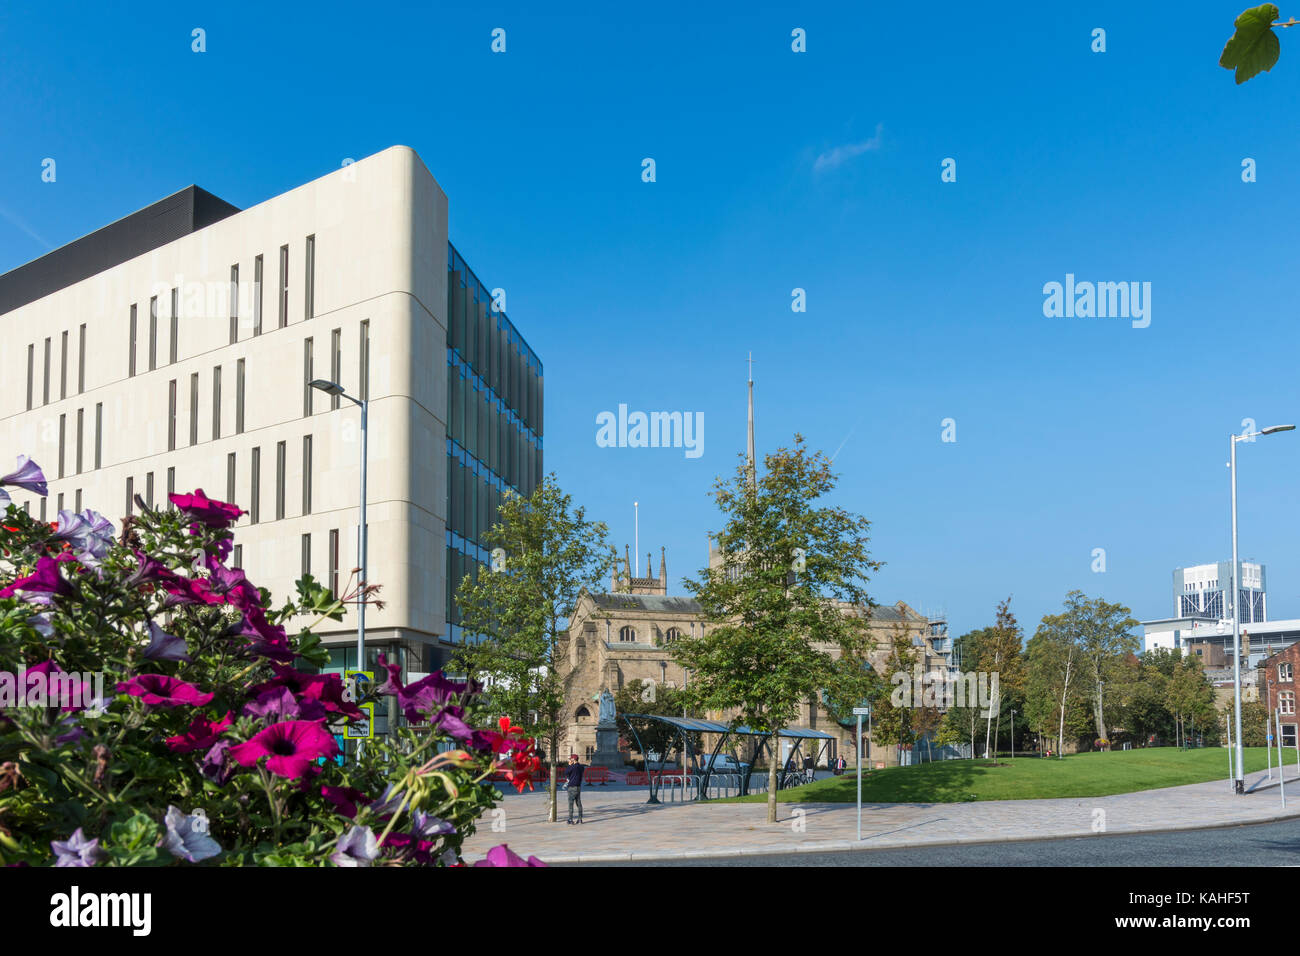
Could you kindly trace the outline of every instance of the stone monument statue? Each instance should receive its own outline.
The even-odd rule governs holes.
[[[602,690],[598,699],[599,707],[596,729],[597,746],[590,759],[591,765],[620,770],[625,766],[625,760],[619,749],[619,733],[617,728],[615,698],[607,688]]]
[[[599,698],[599,709],[597,727],[615,727],[615,698],[606,687],[602,692]]]

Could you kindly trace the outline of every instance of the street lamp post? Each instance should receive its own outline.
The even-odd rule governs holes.
[[[367,567],[367,444],[368,400],[356,398],[346,393],[342,386],[329,380],[317,379],[309,383],[311,387],[333,396],[345,398],[360,408],[361,453],[360,462],[359,562],[360,570],[357,609],[357,671],[365,671],[365,626]],[[358,740],[358,755],[362,744]]]
[[[1244,794],[1244,759],[1242,739],[1241,692],[1241,646],[1240,633],[1238,539],[1237,517],[1236,448],[1238,441],[1252,440],[1256,437],[1294,430],[1294,424],[1267,427],[1257,432],[1230,435],[1231,518],[1232,542],[1231,599],[1233,613],[1234,679],[1235,768],[1234,793]]]

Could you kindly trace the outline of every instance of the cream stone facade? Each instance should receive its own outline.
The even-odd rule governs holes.
[[[625,557],[622,570],[613,576],[609,593],[582,592],[570,622],[560,657],[565,663],[567,728],[562,740],[562,754],[575,753],[585,760],[595,750],[597,699],[605,689],[614,694],[632,681],[677,688],[689,687],[690,673],[673,658],[672,645],[679,636],[699,636],[705,633],[700,606],[693,598],[667,595],[666,559],[661,554],[660,577],[634,578]],[[877,671],[886,672],[893,655],[893,643],[900,639],[920,648],[923,670],[946,667],[946,656],[935,648],[930,619],[901,602],[872,609],[870,628],[875,647],[870,659]],[[805,702],[793,725],[830,734],[837,738],[825,759],[842,751],[851,762],[854,754],[853,731],[834,722],[819,699]],[[887,766],[897,764],[896,748],[872,745],[862,753]],[[726,719],[725,714],[708,714],[709,719]],[[844,613],[859,613],[845,605]]]
[[[52,522],[58,509],[95,508],[117,523],[134,508],[133,495],[165,507],[168,492],[198,489],[252,511],[236,524],[237,560],[253,581],[283,599],[304,570],[343,588],[358,563],[359,408],[307,387],[312,378],[335,380],[351,395],[369,399],[368,579],[382,585],[383,608],[367,611],[367,647],[401,657],[413,673],[434,669],[444,657],[448,632],[449,442],[449,254],[447,197],[413,150],[396,146],[65,285],[0,315],[0,448],[10,461],[20,452],[32,456],[50,479],[48,500],[18,492],[14,501]],[[322,634],[343,655],[356,637],[352,613]],[[495,350],[504,315],[485,318],[480,304],[476,319]],[[540,439],[527,473],[541,475]],[[21,285],[17,269],[0,280],[5,289]],[[470,462],[482,482],[502,482]],[[514,359],[502,343],[498,365]],[[533,417],[540,422],[540,388]]]

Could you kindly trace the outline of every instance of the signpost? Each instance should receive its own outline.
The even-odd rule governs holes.
[[[870,716],[870,706],[866,707],[854,707],[853,712],[857,719],[857,748],[858,752],[857,767],[856,801],[857,805],[857,839],[860,843],[862,839],[862,765],[863,761],[862,748],[862,716]]]
[[[344,701],[356,702],[366,697],[367,687],[374,679],[374,671],[346,670],[344,674]],[[374,739],[374,702],[358,705],[366,715],[364,719],[351,721],[345,726],[343,735],[345,739],[356,740]],[[358,757],[360,753],[360,744],[358,744]]]

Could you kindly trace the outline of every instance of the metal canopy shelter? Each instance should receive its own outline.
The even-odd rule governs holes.
[[[659,722],[676,728],[682,738],[682,752],[685,757],[694,757],[690,750],[686,733],[710,733],[718,735],[719,739],[709,756],[700,776],[697,799],[706,801],[708,784],[717,756],[726,742],[733,737],[761,738],[761,742],[755,747],[750,760],[741,774],[740,795],[748,794],[753,767],[770,741],[772,734],[743,726],[733,727],[723,723],[696,718],[638,714],[620,714],[636,740],[638,749],[643,755],[647,754],[631,721],[632,718]],[[792,760],[802,747],[804,740],[821,741],[821,749],[815,758],[819,758],[836,738],[832,735],[808,728],[788,727],[778,731],[776,736],[799,741],[791,755]],[[648,803],[658,803],[655,781],[655,777],[652,773],[649,777],[650,793]],[[774,752],[771,759],[780,759]],[[683,760],[683,772],[687,768]]]

